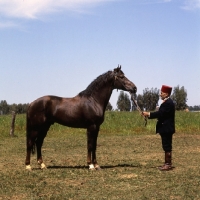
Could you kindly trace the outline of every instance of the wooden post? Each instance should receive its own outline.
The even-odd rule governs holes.
[[[14,135],[15,121],[16,115],[15,111],[12,111],[12,118],[11,125],[10,136],[14,137],[16,135]]]

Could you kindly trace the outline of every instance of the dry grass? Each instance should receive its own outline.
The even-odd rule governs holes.
[[[98,148],[97,152],[99,163],[103,169],[99,171],[88,171],[86,163],[86,145],[80,145],[86,143],[85,137],[79,134],[68,137],[59,138],[46,138],[43,151],[45,161],[48,167],[48,170],[40,170],[36,163],[35,155],[32,159],[33,172],[29,172],[25,171],[24,161],[25,155],[24,138],[7,138],[0,147],[2,154],[0,158],[0,173],[1,177],[0,192],[0,199],[200,199],[200,177],[199,158],[200,150],[199,146],[200,142],[200,135],[195,135],[177,134],[174,138],[173,162],[175,167],[173,171],[165,172],[160,172],[155,168],[163,162],[163,153],[160,146],[160,139],[158,135],[126,136],[111,136],[99,135]],[[77,145],[73,141],[75,136],[79,141]]]

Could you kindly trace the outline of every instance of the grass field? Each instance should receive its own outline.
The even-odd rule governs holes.
[[[44,142],[43,149],[43,157],[48,169],[44,170],[40,170],[36,162],[36,155],[31,156],[31,163],[33,168],[32,172],[26,171],[24,163],[25,159],[25,115],[16,115],[15,133],[16,137],[9,137],[11,120],[12,116],[0,116],[0,200],[8,199],[19,200],[46,200],[50,199],[95,200],[107,199],[114,200],[132,199],[173,200],[200,200],[200,113],[182,112],[176,112],[176,131],[173,141],[173,164],[175,167],[172,171],[164,172],[160,172],[156,167],[163,163],[164,155],[161,146],[160,136],[155,134],[155,126],[156,120],[148,120],[147,127],[144,127],[144,122],[137,112],[106,112],[105,120],[100,130],[98,141],[97,158],[102,170],[94,171],[89,171],[86,162],[86,131],[83,129],[73,129],[56,124],[52,126]]]

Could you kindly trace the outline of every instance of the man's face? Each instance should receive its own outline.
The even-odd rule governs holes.
[[[160,96],[162,100],[163,100],[169,96],[169,94],[167,93],[165,93],[161,91]]]

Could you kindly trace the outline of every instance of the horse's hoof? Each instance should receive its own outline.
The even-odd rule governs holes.
[[[101,167],[99,165],[95,165],[95,169],[97,170],[101,170]]]
[[[45,164],[43,162],[38,160],[38,165],[40,165],[40,168],[43,169],[47,169]]]
[[[95,164],[90,164],[89,166],[89,170],[101,170],[100,166],[97,164],[93,165]]]
[[[45,164],[43,163],[41,163],[41,169],[47,169]]]
[[[95,168],[93,164],[90,164],[89,166],[89,170],[95,170]]]
[[[31,171],[32,171],[32,169],[30,165],[26,165],[26,170]]]

